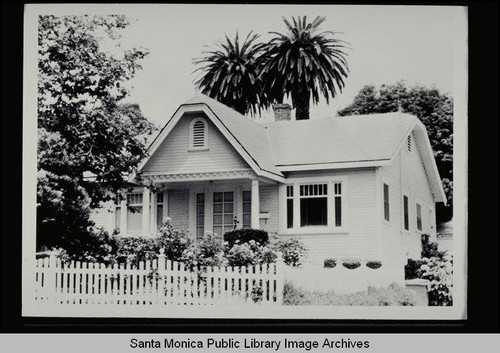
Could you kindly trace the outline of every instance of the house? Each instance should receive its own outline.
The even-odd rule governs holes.
[[[117,228],[121,234],[149,236],[155,233],[165,217],[170,217],[174,228],[188,230],[193,237],[199,239],[207,230],[222,234],[234,228],[260,228],[284,237],[299,237],[309,249],[309,261],[322,265],[327,258],[351,258],[383,261],[402,269],[408,258],[420,258],[422,234],[429,234],[432,240],[436,240],[435,204],[446,200],[425,127],[416,117],[398,112],[392,113],[295,121],[290,119],[290,105],[275,106],[276,120],[269,123],[257,123],[207,96],[198,96],[180,106],[149,146],[148,155],[139,166],[137,174],[129,178],[136,186],[115,205],[94,215],[97,224],[111,229]]]

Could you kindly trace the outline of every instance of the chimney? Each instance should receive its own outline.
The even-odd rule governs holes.
[[[291,120],[291,106],[288,104],[273,104],[273,108],[275,115],[275,121],[290,120]]]

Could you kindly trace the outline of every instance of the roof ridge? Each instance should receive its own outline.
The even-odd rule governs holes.
[[[350,136],[335,122],[333,118],[327,118],[342,134],[358,148],[362,153],[368,157],[368,158],[373,159],[373,157],[366,153]]]

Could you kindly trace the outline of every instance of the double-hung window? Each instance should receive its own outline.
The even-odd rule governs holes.
[[[384,219],[389,222],[390,220],[390,211],[389,192],[389,187],[388,185],[384,183],[383,186],[384,207]]]
[[[127,195],[128,214],[127,215],[127,232],[137,233],[141,233],[142,223],[143,193],[131,193]]]
[[[405,230],[409,230],[409,207],[408,198],[405,194],[403,197],[403,201],[404,221],[404,228]]]
[[[416,216],[417,230],[422,231],[422,216],[421,205],[417,203],[416,206]]]

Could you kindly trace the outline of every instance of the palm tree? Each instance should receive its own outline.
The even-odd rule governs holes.
[[[287,31],[286,35],[275,32],[269,32],[275,35],[263,49],[263,53],[259,59],[261,63],[260,74],[263,84],[263,90],[271,101],[282,103],[284,96],[291,95],[292,103],[296,111],[296,119],[309,119],[309,113],[310,99],[312,94],[313,103],[318,104],[320,93],[325,97],[328,104],[330,94],[333,99],[344,86],[344,80],[348,74],[348,67],[346,59],[347,54],[343,51],[347,42],[334,38],[336,33],[329,31],[319,32],[319,26],[325,21],[325,17],[318,16],[312,23],[308,23],[305,15],[302,19],[299,15],[297,20],[292,16],[293,27],[287,19],[283,18]]]
[[[261,83],[259,77],[258,65],[256,59],[260,52],[262,45],[254,43],[260,35],[249,33],[241,46],[240,46],[237,32],[233,43],[226,35],[225,42],[221,41],[217,43],[217,49],[203,51],[204,56],[193,60],[194,65],[201,66],[193,72],[202,71],[202,76],[199,80],[195,82],[195,86],[203,93],[234,109],[242,114],[250,112],[255,115],[258,111],[260,115],[261,108],[267,105],[261,94]]]

